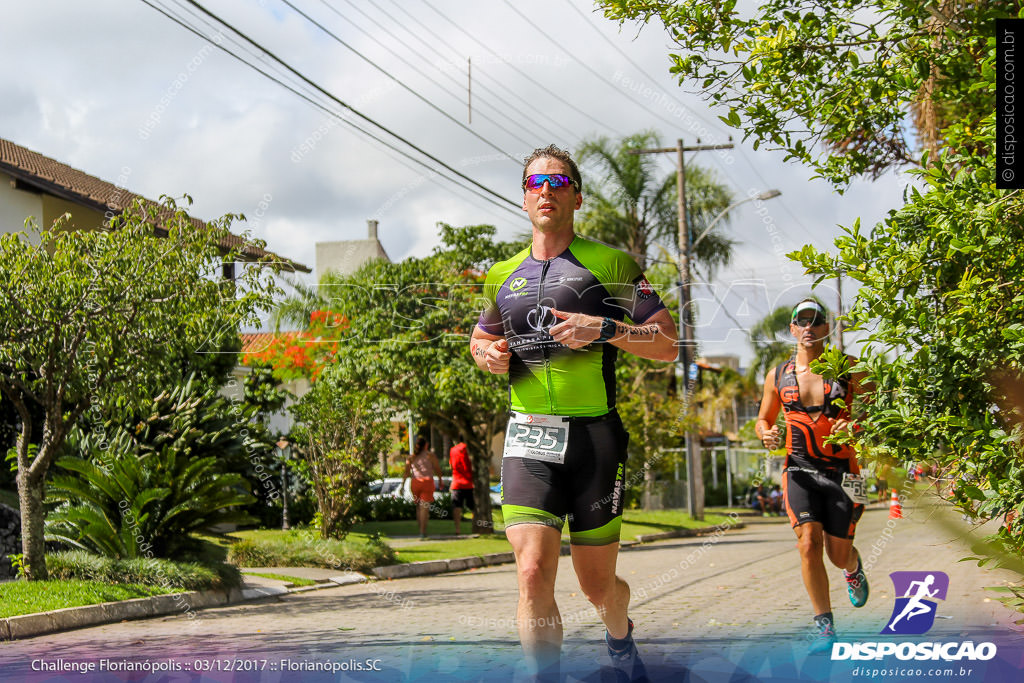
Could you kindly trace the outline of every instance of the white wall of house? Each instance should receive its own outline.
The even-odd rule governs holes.
[[[94,230],[102,226],[105,218],[103,213],[48,194],[33,192],[12,188],[13,177],[0,171],[0,233],[23,231],[25,220],[31,215],[40,229],[47,229],[61,216],[66,213],[71,213],[69,227],[80,230]]]
[[[40,227],[48,228],[60,217],[66,213],[72,214],[67,227],[82,231],[96,230],[102,227],[105,219],[104,214],[96,210],[84,207],[64,199],[44,194],[42,198],[43,215]]]
[[[12,186],[13,178],[5,173],[0,172],[0,233],[20,232],[24,230],[25,219],[30,216],[34,216],[41,225],[43,218],[42,195],[32,193],[14,189]]]

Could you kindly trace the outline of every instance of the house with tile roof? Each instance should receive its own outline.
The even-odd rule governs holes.
[[[71,227],[80,230],[96,230],[108,223],[110,219],[122,212],[136,199],[156,204],[124,188],[131,170],[126,168],[115,183],[101,179],[0,137],[0,233],[22,231],[27,217],[34,217],[41,227],[48,227],[64,213],[71,213]],[[233,248],[239,249],[243,260],[254,261],[271,256],[286,271],[310,273],[309,267],[263,249],[234,234],[228,234],[221,239],[220,247],[225,254]],[[234,264],[224,264],[224,276],[234,278]],[[194,216],[191,221],[199,228],[205,223]],[[153,232],[160,237],[162,230],[158,224]]]

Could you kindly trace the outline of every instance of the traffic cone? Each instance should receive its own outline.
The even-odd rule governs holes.
[[[893,489],[891,496],[889,510],[889,519],[902,519],[902,511],[897,492]]]

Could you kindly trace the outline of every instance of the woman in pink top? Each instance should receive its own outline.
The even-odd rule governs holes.
[[[433,504],[435,487],[433,477],[437,476],[437,489],[441,488],[441,470],[437,457],[428,449],[426,437],[419,437],[416,443],[415,453],[408,458],[399,491],[403,491],[406,478],[412,478],[410,486],[413,497],[417,504],[417,518],[421,539],[426,538],[426,530],[429,517],[429,508]]]

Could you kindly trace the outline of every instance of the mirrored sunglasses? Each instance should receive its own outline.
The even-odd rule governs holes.
[[[815,316],[813,317],[799,317],[792,320],[792,323],[798,327],[817,326],[826,324],[826,320],[820,316]]]
[[[577,183],[569,176],[562,174],[534,174],[527,177],[523,185],[524,190],[532,192],[540,192],[545,182],[547,182],[552,190],[570,185],[579,190]]]

